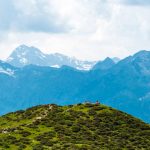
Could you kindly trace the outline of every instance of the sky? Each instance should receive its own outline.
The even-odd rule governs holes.
[[[6,59],[16,47],[22,44],[38,47],[40,49],[45,53],[53,53],[58,52],[70,56],[74,56],[80,59],[89,60],[96,60],[103,59],[106,57],[118,57],[123,58],[129,55],[131,55],[140,50],[150,50],[150,0],[0,0],[0,59]]]

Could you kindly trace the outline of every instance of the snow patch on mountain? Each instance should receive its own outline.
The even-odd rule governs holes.
[[[19,61],[23,64],[27,64],[28,60],[25,58],[21,58]]]
[[[14,74],[14,70],[12,70],[9,68],[5,69],[1,67],[0,68],[0,73],[10,75],[8,76],[13,76]]]
[[[53,65],[50,67],[55,68],[60,68],[60,66],[58,65]]]

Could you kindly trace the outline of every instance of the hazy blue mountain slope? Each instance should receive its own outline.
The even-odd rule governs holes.
[[[124,111],[142,119],[147,122],[150,122],[150,61],[150,52],[146,51],[142,51],[132,56],[128,57],[116,64],[109,69],[105,70],[80,71],[70,67],[64,66],[58,69],[57,68],[43,67],[31,65],[19,69],[17,68],[12,76],[6,73],[0,73],[0,111],[1,114],[19,109],[26,108],[34,105],[50,103],[65,104],[73,104],[86,101],[87,100],[94,101],[99,100],[103,103]]]
[[[111,58],[107,57],[104,61],[100,61],[93,66],[92,70],[107,70],[114,66],[115,64],[115,63]]]
[[[85,72],[81,72],[72,68],[68,67],[63,67],[59,69],[47,67],[40,67],[31,65],[20,69],[16,72],[15,77],[13,77],[9,79],[9,76],[4,77],[0,78],[0,83],[4,80],[1,92],[0,100],[3,104],[0,106],[2,109],[1,108],[1,113],[3,113],[16,110],[21,108],[25,108],[39,104],[43,104],[51,102],[53,103],[64,104],[74,103],[75,101],[70,102],[69,99],[71,97],[75,97],[75,92],[76,94],[80,86],[84,85],[87,81],[88,74]],[[4,109],[5,105],[7,107]],[[8,92],[5,91],[8,89]],[[59,101],[57,100],[60,99]]]
[[[133,56],[125,59],[121,61],[107,72],[107,73],[102,76],[101,79],[97,79],[88,85],[85,91],[85,87],[84,86],[82,90],[80,90],[80,94],[87,95],[86,99],[99,99],[104,103],[125,111],[129,113],[139,117],[145,120],[150,121],[149,117],[148,116],[148,112],[150,112],[150,99],[149,101],[150,96],[149,91],[150,93],[150,85],[149,87],[150,79],[149,73],[150,69],[150,52],[145,51],[141,51]],[[91,92],[86,92],[89,91]]]

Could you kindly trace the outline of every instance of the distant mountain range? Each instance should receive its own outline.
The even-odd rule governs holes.
[[[38,48],[33,47],[29,47],[25,45],[20,45],[22,46],[17,47],[8,58],[7,61],[9,63],[13,65],[14,66],[21,67],[32,64],[34,65],[43,66],[48,66],[52,67],[59,68],[64,65],[70,66],[80,70],[88,70],[97,62],[95,61],[82,61],[77,59],[73,57],[69,57],[62,54],[57,53],[51,54],[45,54],[41,52]]]
[[[108,58],[103,62],[98,62],[93,69],[88,71],[80,70],[67,66],[63,66],[60,68],[47,67],[45,66],[29,65],[19,68],[8,64],[4,62],[0,62],[0,113],[3,114],[12,111],[29,107],[40,104],[54,103],[63,105],[79,103],[88,100],[93,102],[100,99],[100,102],[121,110],[133,115],[144,120],[145,121],[150,123],[150,57],[150,52],[143,50],[139,52],[122,60],[115,64]],[[104,62],[106,62],[106,67],[104,67]]]
[[[79,60],[74,57],[69,57],[62,54],[57,53],[51,54],[45,54],[41,52],[38,48],[26,46],[27,45],[21,45],[15,49],[9,57],[8,57],[6,62],[12,65],[17,67],[21,67],[32,64],[34,65],[43,66],[48,66],[58,68],[62,67],[64,65],[68,66],[81,70],[89,70],[98,62],[96,61],[85,61]],[[119,58],[112,58],[112,62],[113,60],[115,63],[119,61]]]

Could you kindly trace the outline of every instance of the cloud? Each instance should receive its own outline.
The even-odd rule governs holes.
[[[140,6],[141,6],[145,5],[143,6],[150,5],[150,1],[148,0],[116,0],[116,2],[129,5],[131,5],[135,6],[133,5],[137,6],[135,5]]]
[[[124,57],[135,52],[140,49],[149,49],[150,45],[149,41],[150,39],[150,16],[149,1],[131,0],[83,0],[10,0],[1,1],[0,2],[0,41],[1,39],[0,48],[1,58],[7,56],[14,48],[20,44],[24,44],[36,46],[42,49],[43,51],[48,53],[53,52],[59,52],[85,59],[102,59],[108,56],[113,56]]]
[[[111,18],[116,4],[140,5],[145,5],[150,4],[150,1],[146,0],[142,1],[143,0],[116,0],[112,1],[108,0],[92,0],[94,1],[86,0],[54,0],[56,1],[50,0],[24,0],[20,1],[16,0],[7,0],[3,1],[0,1],[0,20],[1,24],[0,29],[2,31],[6,30],[7,31],[11,30],[12,31],[14,30],[22,32],[48,32],[52,33],[69,32],[92,32],[96,29],[97,25],[97,21],[102,20],[109,21]]]
[[[48,32],[52,33],[67,32],[90,32],[94,30],[94,28],[96,28],[95,24],[97,17],[109,17],[110,14],[108,5],[107,5],[106,1],[102,0],[92,0],[94,1],[86,0],[54,0],[56,1],[50,0],[24,0],[20,1],[16,0],[7,0],[3,1],[0,1],[0,20],[3,24],[0,28],[0,30],[9,30],[13,31],[14,30],[22,32]],[[90,23],[90,26],[87,26],[87,23]]]
[[[24,32],[49,32],[53,33],[60,32],[65,32],[70,28],[65,26],[63,21],[60,22],[56,15],[51,11],[50,6],[48,8],[47,3],[49,1],[45,0],[25,0],[21,1],[15,0],[6,0],[4,1],[0,1],[0,19],[1,25],[0,30],[9,30],[13,31],[14,30]]]
[[[10,28],[12,19],[15,17],[16,12],[14,8],[13,4],[11,0],[8,0],[4,1],[0,1],[0,20],[1,24],[0,29],[2,30],[6,30]]]

